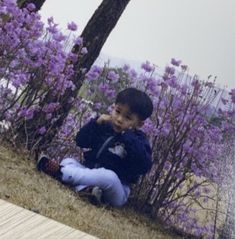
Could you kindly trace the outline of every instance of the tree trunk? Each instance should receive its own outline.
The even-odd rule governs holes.
[[[34,4],[36,8],[35,11],[39,11],[46,0],[17,0],[17,3],[20,8],[23,8],[27,6],[27,4],[32,3]]]
[[[50,143],[62,125],[64,121],[72,107],[72,103],[69,103],[71,97],[76,97],[81,86],[82,86],[84,79],[84,71],[81,70],[85,68],[87,72],[98,57],[101,50],[104,44],[112,30],[114,28],[120,17],[130,0],[103,0],[103,1],[93,15],[86,26],[81,35],[83,39],[84,45],[88,48],[88,53],[81,59],[73,65],[76,71],[76,73],[73,78],[73,82],[77,88],[72,92],[69,88],[59,102],[63,105],[57,114],[60,114],[58,119],[53,125],[53,129],[43,138],[39,135],[35,134],[40,123],[42,126],[42,120],[44,121],[44,125],[48,125],[46,120],[42,113],[38,113],[32,120],[27,121],[27,125],[29,134],[24,136],[28,139],[27,149],[32,149],[33,145],[41,138],[40,142],[38,143],[37,148],[41,148],[43,145],[45,146]],[[56,97],[49,92],[45,98],[43,105],[52,102],[57,102]],[[25,132],[25,125],[18,127],[20,133]],[[72,52],[79,52],[79,46],[74,45]],[[34,138],[30,138],[30,133],[32,133],[33,137]]]
[[[103,46],[109,35],[115,26],[130,0],[103,0],[103,1],[91,18],[83,31],[81,35],[83,39],[85,46],[87,47],[88,53],[82,60],[81,67],[89,69],[94,62],[97,58]],[[76,52],[79,50],[79,46],[74,46],[73,51]]]

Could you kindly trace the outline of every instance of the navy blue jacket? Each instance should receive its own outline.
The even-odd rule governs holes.
[[[148,141],[145,135],[142,131],[136,129],[128,130],[123,133],[116,133],[113,129],[111,123],[102,124],[98,124],[95,119],[91,119],[87,124],[83,126],[77,134],[76,139],[76,143],[78,147],[85,148],[89,148],[89,150],[84,153],[84,165],[90,168],[102,167],[113,170],[118,176],[122,183],[125,184],[136,183],[140,175],[145,175],[152,165],[151,158],[151,149]]]

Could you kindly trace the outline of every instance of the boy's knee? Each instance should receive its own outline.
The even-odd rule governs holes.
[[[107,170],[106,168],[104,175],[102,175],[106,178],[104,179],[111,184],[117,184],[115,183],[120,182],[120,180],[115,172],[111,170]]]
[[[121,186],[122,185],[120,180],[116,173],[111,170],[105,170],[104,174],[102,176],[102,180],[103,190],[107,190],[108,192],[112,194],[113,193],[114,195],[122,193]],[[122,203],[116,202],[118,203],[112,206],[122,206]]]

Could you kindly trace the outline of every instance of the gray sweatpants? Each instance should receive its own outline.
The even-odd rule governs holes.
[[[113,206],[121,206],[127,202],[130,192],[129,186],[122,184],[116,173],[111,170],[103,168],[98,168],[90,169],[81,164],[76,160],[72,158],[66,158],[61,161],[60,166],[61,164],[62,181],[71,185],[74,186],[75,190],[78,191],[87,186],[97,186],[103,191],[103,195],[105,202],[106,202]]]

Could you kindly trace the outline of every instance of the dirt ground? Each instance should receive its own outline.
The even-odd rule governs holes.
[[[125,239],[129,238],[134,239],[173,239],[182,238],[166,230],[160,225],[126,207],[118,209],[102,206],[97,207],[88,202],[87,199],[79,195],[63,185],[46,175],[35,170],[35,161],[27,158],[26,154],[19,152],[15,152],[7,145],[1,143],[0,150],[0,160],[1,164],[0,171],[0,198],[7,201],[11,202],[28,209],[85,232],[100,238],[111,239]]]

